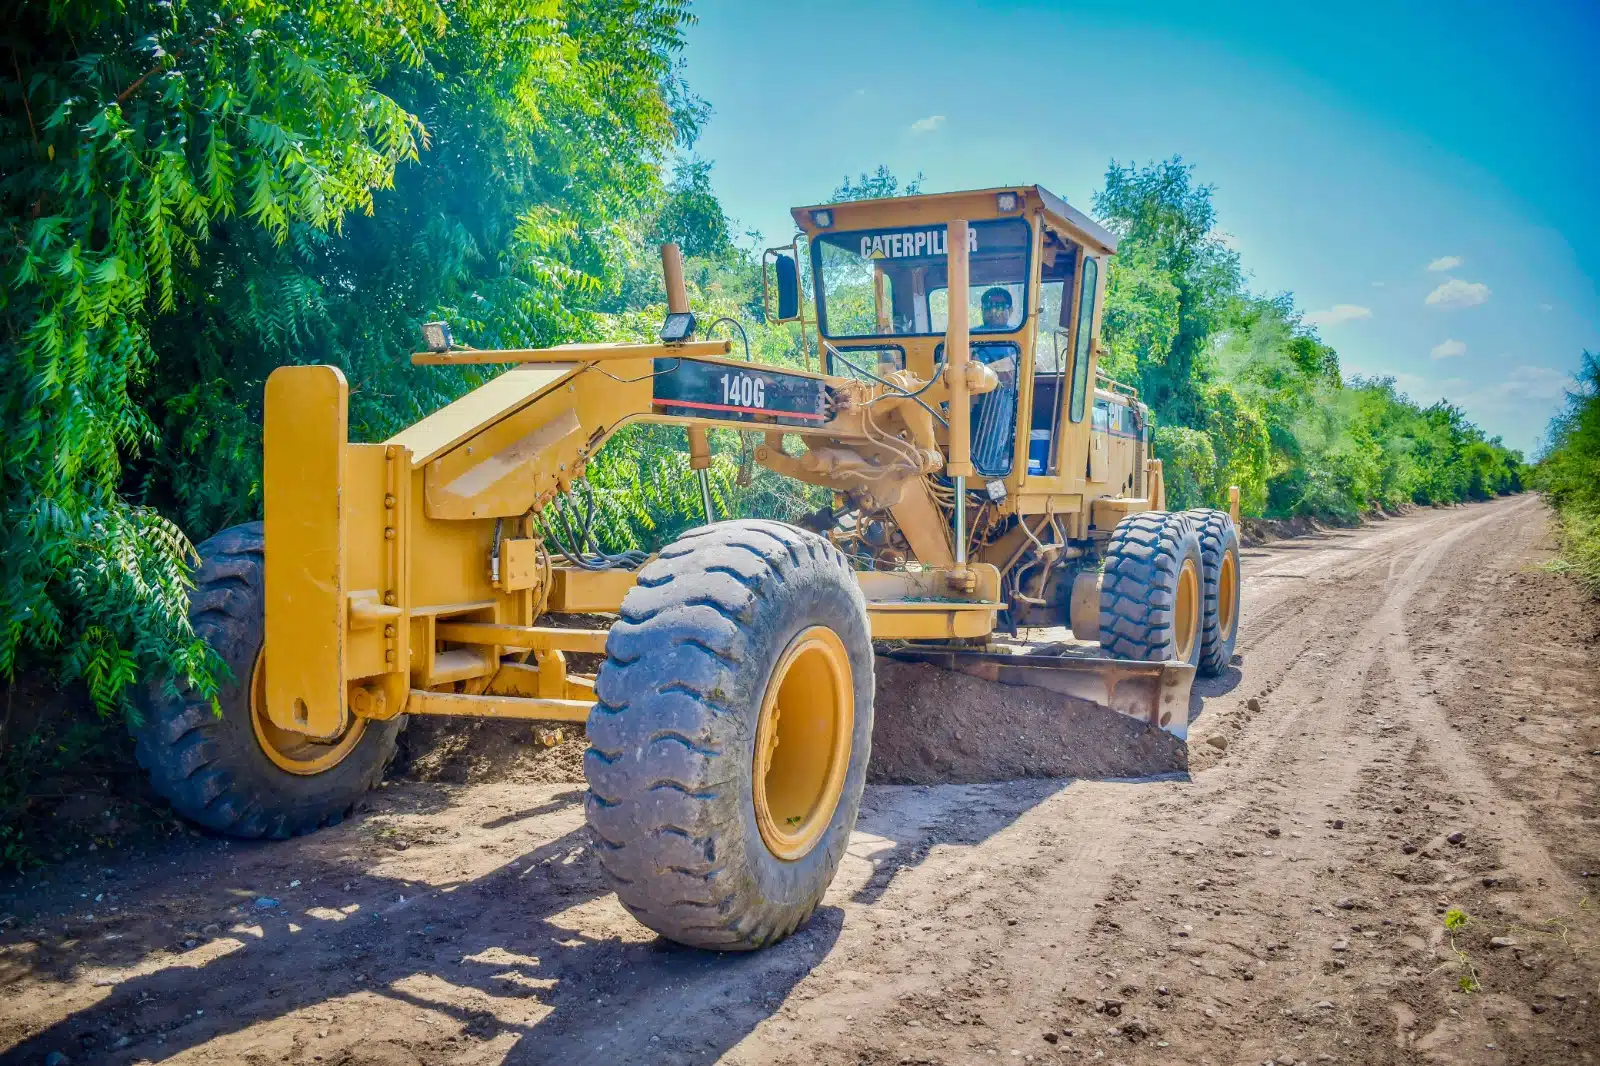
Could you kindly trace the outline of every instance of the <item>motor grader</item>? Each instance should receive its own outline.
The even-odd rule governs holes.
[[[509,364],[511,369],[384,442],[348,441],[346,377],[334,366],[283,366],[265,384],[264,522],[229,529],[202,543],[190,618],[233,672],[218,700],[152,686],[137,749],[157,788],[190,820],[236,837],[288,836],[338,821],[383,772],[409,714],[586,723],[587,818],[601,864],[623,904],[645,925],[682,944],[725,950],[758,948],[786,936],[815,909],[834,875],[857,817],[872,736],[875,649],[1077,696],[1184,737],[1191,678],[1227,667],[1238,627],[1238,538],[1223,511],[1168,512],[1148,411],[1132,390],[1097,376],[1099,322],[1115,236],[1047,190],[1030,186],[796,208],[796,241],[762,257],[768,317],[798,323],[811,367],[758,364],[703,336],[687,301],[676,247],[662,249],[669,310],[658,342],[486,351],[455,345],[444,323],[427,324],[416,364]],[[653,555],[601,551],[582,503],[585,467],[619,428],[636,421],[682,426],[707,520]],[[706,476],[714,427],[752,435],[755,463],[830,492],[832,503],[798,524],[716,515]],[[1012,635],[1070,626],[1078,654],[1047,654]],[[604,655],[595,678],[568,669],[568,654]],[[569,615],[615,614],[609,629],[572,627]]]

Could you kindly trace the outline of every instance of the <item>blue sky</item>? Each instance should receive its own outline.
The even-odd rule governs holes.
[[[1600,3],[1307,5],[945,3],[940,0],[782,4],[701,0],[685,54],[689,84],[714,110],[695,152],[714,161],[713,184],[732,217],[778,241],[791,233],[788,207],[823,200],[842,178],[885,163],[904,179],[922,171],[927,192],[1037,181],[1086,210],[1110,160],[1145,162],[1180,154],[1215,191],[1219,227],[1240,253],[1257,292],[1291,291],[1351,374],[1390,375],[1419,402],[1448,398],[1512,447],[1533,448],[1586,350],[1600,351],[1600,107]]]

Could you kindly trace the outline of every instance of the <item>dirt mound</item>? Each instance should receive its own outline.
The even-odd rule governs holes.
[[[924,665],[879,658],[877,664],[876,716],[869,779],[877,783],[929,784],[990,782],[1035,777],[1131,777],[1185,770],[1185,747],[1169,735],[1094,705],[1040,689],[1004,685]],[[577,724],[413,718],[403,737],[399,773],[419,780],[469,784],[503,781],[522,783],[583,783],[584,730]],[[538,734],[559,728],[564,739],[550,747],[538,743]]]
[[[1186,770],[1186,747],[1173,736],[1092,704],[1038,688],[1005,685],[921,664],[878,658],[875,721],[869,780],[880,783],[928,784],[989,782],[1034,777],[1135,777]]]
[[[453,718],[412,717],[401,739],[401,750],[395,771],[413,779],[459,784],[476,784],[490,782],[538,783],[584,783],[583,754],[588,744],[582,725],[574,723],[545,723]],[[562,739],[551,747],[540,742],[540,734],[559,730]]]

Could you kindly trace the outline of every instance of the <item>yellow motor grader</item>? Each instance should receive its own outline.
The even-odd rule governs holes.
[[[1147,410],[1132,390],[1097,377],[1098,331],[1113,234],[1038,185],[799,208],[796,241],[762,257],[768,317],[815,328],[818,368],[765,365],[732,356],[729,341],[703,339],[686,298],[677,248],[662,249],[669,310],[658,342],[483,351],[456,346],[445,323],[428,323],[415,364],[511,364],[511,369],[383,443],[348,441],[346,379],[335,366],[284,366],[267,380],[264,423],[264,522],[231,528],[202,543],[190,618],[233,671],[215,715],[209,700],[152,686],[137,749],[158,790],[191,820],[233,836],[288,836],[338,821],[383,772],[407,714],[586,722],[587,818],[601,862],[624,905],[647,926],[685,945],[753,949],[785,937],[815,909],[834,875],[857,817],[873,729],[874,647],[1084,698],[1184,737],[1192,676],[1228,666],[1238,625],[1238,534],[1223,511],[1168,512]],[[708,521],[651,556],[602,552],[581,503],[585,467],[615,431],[633,421],[684,426]],[[832,503],[800,524],[715,516],[706,475],[713,427],[757,435],[754,462],[832,492]],[[1031,654],[996,633],[1070,626],[1080,654]],[[568,671],[568,654],[604,655],[597,677]],[[563,615],[616,614],[609,629],[572,628]],[[801,255],[809,255],[812,315],[802,308]]]

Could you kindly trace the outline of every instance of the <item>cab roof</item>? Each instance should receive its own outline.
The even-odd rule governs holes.
[[[1042,214],[1051,225],[1098,254],[1115,254],[1117,247],[1116,235],[1039,184],[851,201],[792,208],[791,214],[800,230],[810,236],[823,232],[866,229],[890,226],[946,223],[954,219],[973,221],[1026,216],[1034,211]],[[998,195],[1009,192],[1017,195],[1017,207],[1009,211],[999,210]],[[831,226],[818,227],[812,213],[824,209],[834,212]]]

